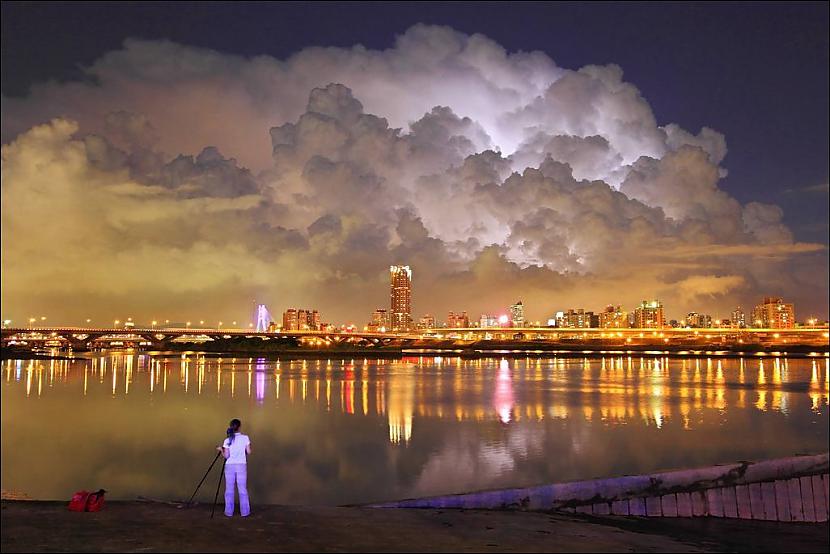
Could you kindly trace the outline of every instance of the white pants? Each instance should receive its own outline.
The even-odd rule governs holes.
[[[230,518],[234,512],[234,484],[239,488],[240,511],[242,516],[248,516],[250,513],[250,507],[247,486],[247,464],[225,464],[225,479],[226,483],[225,496],[225,509],[224,514]]]

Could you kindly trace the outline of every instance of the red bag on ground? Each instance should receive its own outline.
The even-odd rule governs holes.
[[[90,494],[87,500],[86,505],[86,511],[91,512],[95,512],[99,511],[103,509],[105,500],[104,496],[106,492],[104,489],[100,489],[100,490],[94,493]]]
[[[76,492],[73,496],[68,505],[68,509],[71,511],[80,512],[97,512],[104,508],[104,496],[106,492],[104,489],[99,489],[97,492],[93,493],[84,490]]]
[[[88,499],[91,494],[87,491],[83,490],[75,493],[67,506],[70,511],[81,512],[85,511]]]

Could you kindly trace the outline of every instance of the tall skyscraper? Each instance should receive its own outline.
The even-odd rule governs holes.
[[[525,326],[525,321],[524,308],[523,304],[520,299],[517,303],[510,306],[511,321],[511,325],[514,327],[521,328]]]
[[[409,266],[400,266],[394,265],[390,267],[390,286],[391,308],[390,312],[392,329],[396,331],[409,330],[412,326],[411,308],[412,272]]]
[[[651,301],[643,301],[635,310],[635,328],[663,328],[666,324],[663,305],[659,300],[653,300]]]
[[[753,326],[759,328],[782,329],[794,328],[795,324],[794,307],[792,303],[784,303],[782,297],[764,297],[762,304],[757,305],[753,312]]]

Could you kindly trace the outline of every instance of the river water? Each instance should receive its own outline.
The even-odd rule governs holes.
[[[40,499],[68,499],[75,490],[105,488],[114,499],[187,499],[213,459],[229,419],[239,417],[251,439],[253,452],[249,460],[249,489],[253,503],[342,504],[568,481],[828,451],[828,359],[611,357],[467,360],[433,357],[386,360],[340,359],[297,361],[128,353],[110,353],[66,360],[5,360],[2,365],[2,488]],[[218,465],[197,498],[210,503],[219,476]]]

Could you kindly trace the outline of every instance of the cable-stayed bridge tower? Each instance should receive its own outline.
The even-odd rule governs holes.
[[[254,317],[255,327],[257,332],[267,332],[272,319],[270,312],[265,304],[257,304],[255,310]]]

